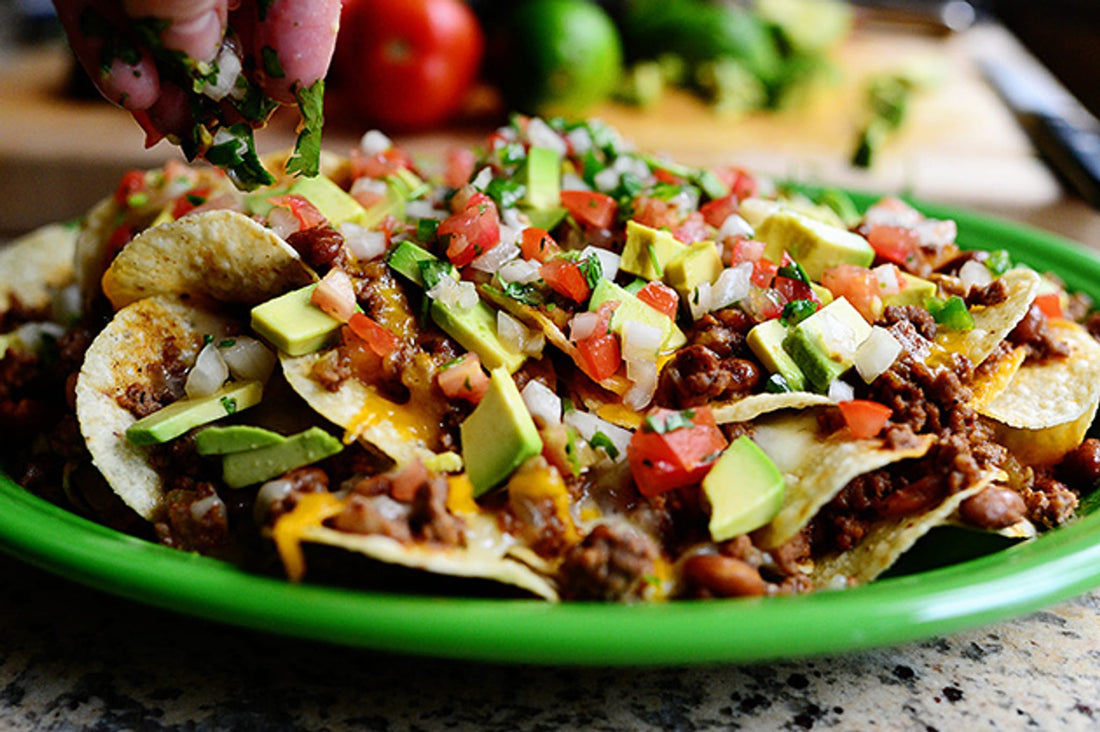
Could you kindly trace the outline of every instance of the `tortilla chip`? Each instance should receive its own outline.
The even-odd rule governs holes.
[[[182,362],[193,362],[208,334],[217,337],[243,332],[243,327],[232,320],[199,309],[178,299],[164,296],[144,299],[120,310],[94,340],[88,350],[75,387],[77,419],[94,464],[125,503],[147,520],[154,520],[163,507],[162,479],[150,464],[147,449],[130,444],[124,433],[137,419],[118,403],[118,397],[133,385],[151,385],[156,377],[164,346],[170,339]]]
[[[327,352],[323,351],[294,357],[279,353],[284,375],[291,386],[317,413],[345,430],[344,442],[348,444],[358,439],[377,447],[400,466],[417,458],[426,459],[432,457],[440,437],[442,412],[447,406],[441,399],[422,405],[413,403],[399,404],[383,396],[377,389],[354,378],[345,379],[338,390],[331,392],[311,376],[314,366]]]
[[[712,410],[716,423],[723,424],[749,421],[766,414],[786,409],[806,409],[819,406],[826,406],[834,403],[828,396],[807,392],[787,392],[785,393],[763,393],[751,395],[735,401],[713,406]]]
[[[922,536],[933,528],[946,522],[964,500],[978,493],[993,482],[998,473],[991,472],[973,485],[948,497],[935,508],[920,514],[882,521],[866,534],[857,546],[848,551],[828,556],[816,562],[811,576],[816,586],[823,589],[870,582],[887,569]]]
[[[1040,286],[1041,278],[1036,272],[1024,267],[1007,271],[1001,278],[1007,287],[1007,295],[1005,300],[994,305],[972,307],[970,311],[974,322],[974,327],[966,331],[940,329],[934,341],[936,347],[929,360],[934,363],[949,363],[951,355],[957,353],[967,357],[975,367],[980,364],[995,351],[1005,338],[1025,316]]]
[[[27,308],[37,310],[49,307],[56,292],[74,282],[75,275],[73,261],[78,228],[63,224],[53,224],[42,227],[19,238],[0,250],[0,316],[8,312],[17,301]]]
[[[1027,353],[1025,348],[1019,347],[1014,349],[1008,356],[997,361],[993,368],[979,378],[972,380],[970,385],[972,396],[967,405],[978,412],[1005,390],[1025,361]]]
[[[422,543],[402,543],[388,536],[356,534],[338,531],[324,526],[312,526],[303,530],[300,536],[301,542],[319,544],[358,553],[381,562],[453,577],[489,580],[519,588],[545,600],[556,601],[560,598],[555,588],[542,576],[526,565],[476,543],[463,547],[446,547]]]
[[[801,412],[765,418],[754,427],[751,437],[772,460],[785,478],[786,486],[783,504],[776,516],[753,537],[764,548],[778,547],[793,537],[854,478],[904,459],[921,457],[929,450],[935,439],[933,435],[921,435],[910,445],[894,448],[889,447],[879,439],[854,440],[839,431],[823,439],[819,433],[816,414]]]
[[[102,277],[102,289],[116,310],[144,297],[159,294],[173,294],[203,300],[256,304],[316,280],[316,275],[302,261],[296,251],[273,232],[242,214],[227,210],[216,210],[184,217],[146,230],[125,246]]]

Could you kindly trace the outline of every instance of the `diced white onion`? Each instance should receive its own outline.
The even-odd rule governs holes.
[[[879,202],[866,211],[864,222],[865,226],[892,226],[910,229],[915,227],[923,220],[923,216],[919,211],[898,199],[890,198]]]
[[[618,187],[621,176],[621,172],[611,167],[606,167],[595,174],[593,181],[597,190],[604,192],[608,192]]]
[[[292,234],[298,231],[301,226],[300,222],[287,207],[278,206],[271,209],[268,215],[268,226],[275,234],[284,239],[288,238]]]
[[[527,136],[531,146],[550,149],[563,156],[568,152],[566,141],[542,119],[537,117],[530,120],[527,129]]]
[[[517,283],[526,284],[535,282],[540,279],[539,267],[537,263],[527,260],[517,258],[503,265],[496,273],[499,279],[505,283]]]
[[[469,263],[474,269],[492,274],[496,272],[506,263],[518,257],[520,253],[519,247],[513,242],[502,241]]]
[[[976,286],[982,287],[990,284],[993,280],[993,275],[985,265],[975,260],[969,260],[960,267],[959,273],[959,277],[962,283],[964,291],[969,291],[970,288]]]
[[[698,189],[692,186],[686,186],[681,189],[679,193],[670,199],[669,203],[682,212],[694,211],[698,209],[700,193]]]
[[[521,391],[521,395],[528,410],[534,418],[545,426],[556,425],[562,421],[562,400],[555,392],[538,380],[532,379],[524,387]]]
[[[957,226],[955,221],[950,219],[943,220],[927,219],[917,224],[915,228],[921,245],[927,247],[940,248],[954,243],[957,235]]]
[[[717,237],[721,240],[728,239],[739,236],[748,238],[752,238],[755,234],[754,228],[738,213],[733,213],[726,217],[720,226]]]
[[[582,259],[587,258],[590,254],[594,254],[599,259],[601,266],[601,279],[614,280],[619,270],[621,259],[621,255],[607,249],[590,245],[585,247],[581,252]]]
[[[570,339],[576,342],[588,338],[594,334],[600,318],[596,312],[582,311],[575,314],[570,321]]]
[[[217,391],[226,381],[229,375],[229,370],[216,345],[212,342],[204,346],[200,351],[185,383],[185,390],[187,397],[193,399],[208,396]]]
[[[591,190],[590,186],[579,176],[571,172],[567,172],[563,174],[561,185],[561,191],[587,191]]]
[[[520,240],[520,236],[522,229],[514,227],[501,223],[498,228],[499,228],[500,243],[511,246],[517,247]]]
[[[884,264],[872,269],[876,279],[878,287],[878,295],[884,295],[895,294],[901,290],[901,284],[896,266],[889,264]]]
[[[839,378],[836,378],[830,383],[827,394],[828,398],[834,402],[848,401],[854,399],[855,394],[854,389],[851,385]]]
[[[648,164],[641,158],[632,154],[625,154],[617,157],[612,166],[613,168],[621,173],[626,173],[644,181],[652,177]]]
[[[354,181],[348,193],[354,197],[362,193],[366,193],[385,196],[388,191],[388,186],[384,180],[371,178],[363,176]]]
[[[639,360],[626,360],[627,377],[632,381],[632,385],[622,397],[623,403],[630,408],[637,410],[642,409],[650,403],[656,391],[658,380],[658,372],[656,363],[651,360]]]
[[[629,363],[634,360],[646,360],[655,361],[664,336],[663,331],[657,326],[636,321],[626,321],[622,330],[622,357]]]
[[[863,341],[854,328],[834,315],[828,309],[817,312],[816,317],[820,318],[820,329],[822,345],[828,352],[835,354],[839,358],[845,360],[853,359],[857,350]]]
[[[411,219],[431,219],[442,220],[450,214],[446,211],[435,207],[432,201],[425,199],[416,199],[405,203],[406,218]]]
[[[217,73],[215,80],[203,86],[202,94],[215,101],[220,101],[231,94],[237,88],[237,81],[241,74],[242,68],[241,60],[235,43],[223,43],[215,62]]]
[[[218,349],[222,359],[226,364],[232,377],[237,380],[255,380],[266,382],[273,370],[277,359],[274,352],[257,339],[247,336],[238,336],[233,339],[232,345]]]
[[[902,344],[886,329],[880,326],[872,326],[870,335],[857,349],[854,358],[854,364],[857,371],[866,383],[870,383],[889,368],[903,351]]]
[[[380,257],[386,252],[387,246],[386,232],[373,230],[351,222],[342,222],[339,228],[348,249],[358,260],[367,261]]]
[[[472,180],[471,183],[476,190],[483,191],[493,179],[493,172],[491,168],[486,166],[477,173]]]
[[[711,287],[710,304],[710,310],[717,310],[731,305],[747,297],[751,288],[751,277],[754,265],[750,262],[745,262],[723,270]]]
[[[530,220],[519,208],[509,207],[501,210],[501,220],[502,224],[512,229],[516,230],[517,234],[525,229],[530,227]]]
[[[392,140],[380,130],[373,129],[367,131],[362,137],[360,141],[360,148],[362,152],[368,155],[375,155],[384,152],[393,146]]]
[[[588,151],[593,147],[593,142],[589,131],[584,127],[578,127],[571,130],[565,135],[575,154],[582,155]]]
[[[545,344],[545,337],[541,332],[533,331],[516,318],[503,311],[497,311],[497,335],[504,346],[515,353],[524,353],[530,355],[540,354]]]
[[[712,291],[710,283],[706,282],[701,282],[692,292],[688,300],[689,309],[692,316],[693,320],[697,320],[707,313],[711,311]]]
[[[468,309],[475,306],[479,300],[476,288],[472,282],[464,281],[457,281],[449,275],[441,275],[439,282],[426,293],[432,298],[449,307],[456,307],[462,309]]]
[[[618,452],[617,460],[625,459],[632,433],[591,413],[571,409],[563,418],[564,423],[575,428],[580,435],[590,442],[598,431],[608,437]]]

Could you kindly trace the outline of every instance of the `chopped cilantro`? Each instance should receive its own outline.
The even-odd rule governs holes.
[[[694,426],[695,411],[691,409],[672,412],[667,415],[663,423],[656,419],[653,415],[647,416],[643,422],[643,428],[646,432],[650,432],[660,434],[665,434],[681,428],[689,428]]]
[[[429,242],[435,238],[440,223],[438,220],[429,218],[417,219],[416,228],[416,239],[420,242]]]
[[[508,297],[524,304],[534,306],[541,304],[544,300],[532,283],[509,282],[504,284],[503,293]]]
[[[801,299],[789,302],[785,305],[780,318],[780,322],[785,326],[790,326],[795,325],[812,315],[817,311],[818,303],[809,299]]]
[[[779,267],[776,272],[777,276],[781,276],[801,282],[806,285],[810,285],[810,279],[802,266],[797,261],[791,261],[790,264]]]
[[[236,343],[236,339],[231,338],[227,338],[222,340],[217,343],[217,348],[221,349],[233,347]]]
[[[206,159],[212,164],[225,170],[237,186],[248,190],[274,182],[274,178],[263,166],[256,152],[255,148],[252,128],[246,123],[237,123],[219,131],[226,139],[209,147],[206,152]]]
[[[786,379],[780,373],[775,373],[770,376],[765,384],[765,392],[770,393],[787,393],[793,391]]]
[[[296,87],[294,91],[302,118],[302,128],[296,142],[294,151],[286,166],[287,172],[313,178],[319,173],[320,161],[322,128],[324,120],[323,104],[324,90],[324,78],[318,80],[311,86],[304,89]]]
[[[588,443],[594,448],[602,448],[613,461],[619,456],[619,450],[608,436],[603,431],[596,431]]]
[[[226,414],[231,415],[235,413],[239,407],[236,399],[228,396],[222,396],[219,401],[226,413]]]
[[[278,52],[273,48],[269,46],[264,46],[261,50],[261,60],[264,71],[269,77],[276,78],[285,78],[285,71],[278,56]]]
[[[417,262],[425,290],[429,290],[436,286],[443,276],[452,274],[452,264],[433,258],[421,260]]]
[[[526,194],[527,190],[526,186],[519,182],[508,178],[493,178],[485,188],[484,193],[496,201],[501,208],[515,208]]]
[[[597,254],[591,253],[577,265],[591,290],[595,288],[603,277],[603,271],[602,264]]]

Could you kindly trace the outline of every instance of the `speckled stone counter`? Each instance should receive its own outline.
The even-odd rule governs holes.
[[[1100,593],[1090,594],[1023,618],[950,637],[840,657],[734,667],[621,669],[503,666],[392,656],[270,636],[172,614],[90,590],[0,556],[0,730],[308,730],[731,729],[1100,729]]]

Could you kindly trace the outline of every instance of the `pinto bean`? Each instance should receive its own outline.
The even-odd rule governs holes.
[[[1100,440],[1093,438],[1088,438],[1063,458],[1058,470],[1059,477],[1063,479],[1068,485],[1079,489],[1091,487],[1100,481]]]
[[[287,243],[299,253],[305,263],[314,268],[326,270],[331,267],[342,263],[346,258],[346,253],[344,247],[344,239],[340,232],[330,225],[324,223],[292,233],[287,238]]]
[[[759,571],[743,560],[718,554],[697,554],[685,560],[683,566],[683,574],[686,580],[704,596],[717,597],[731,597],[765,595],[767,591],[767,584],[760,575]]]
[[[965,500],[959,507],[960,516],[968,523],[986,529],[998,529],[1013,525],[1022,519],[1026,512],[1026,505],[1022,496],[1011,489],[997,486],[989,486],[977,494]]]

